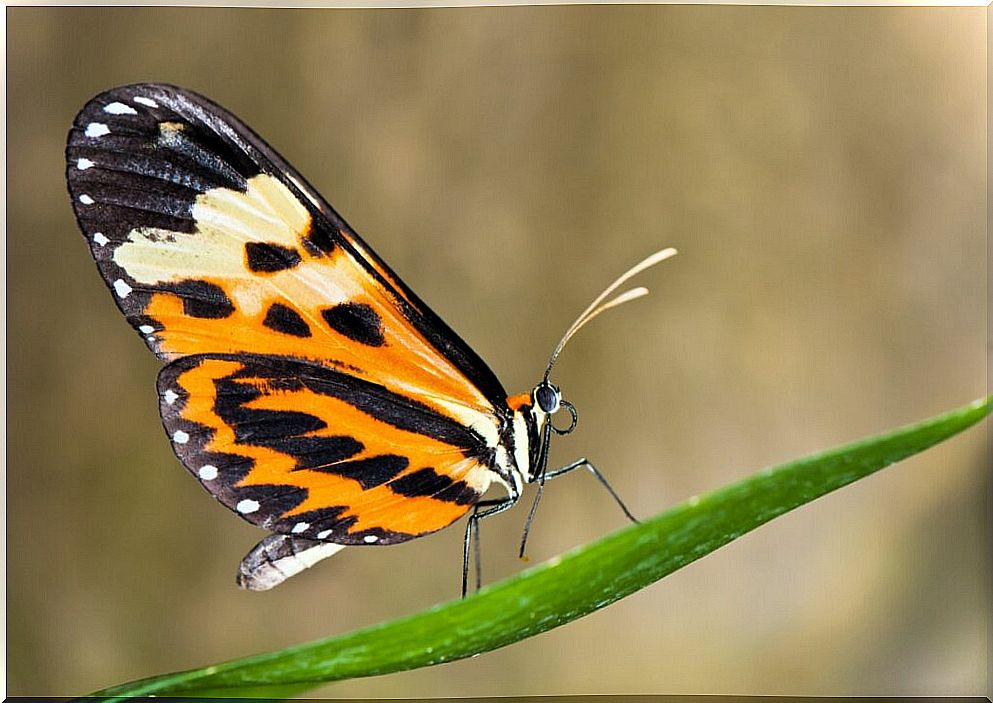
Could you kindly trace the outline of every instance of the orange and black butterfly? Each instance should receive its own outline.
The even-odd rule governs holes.
[[[203,487],[231,510],[270,533],[242,561],[237,582],[246,589],[266,590],[348,545],[396,544],[442,529],[468,513],[463,566],[463,593],[466,585],[470,542],[480,519],[511,507],[520,499],[523,487],[583,466],[607,484],[589,462],[581,460],[551,472],[546,469],[550,433],[573,430],[577,413],[547,376],[567,338],[599,311],[646,293],[641,287],[602,302],[627,278],[676,252],[663,249],[626,273],[591,305],[564,336],[534,390],[511,397],[480,357],[410,290],[293,168],[239,119],[202,96],[170,85],[138,84],[113,89],[92,99],[77,115],[67,141],[67,180],[77,221],[121,311],[155,354],[167,363],[157,378],[161,417],[177,456]],[[551,419],[562,408],[572,415],[569,427],[557,428]],[[493,483],[507,494],[498,500],[482,498]]]

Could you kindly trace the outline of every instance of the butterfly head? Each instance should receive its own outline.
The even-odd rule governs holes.
[[[545,378],[532,391],[533,406],[541,421],[540,425],[547,423],[551,430],[560,435],[570,434],[575,428],[578,423],[578,413],[574,405],[563,398],[560,389]],[[552,417],[562,409],[568,410],[572,418],[569,426],[565,428],[557,427],[552,421]]]
[[[544,378],[530,393],[524,393],[507,399],[513,413],[513,417],[508,444],[512,449],[518,472],[525,483],[541,480],[546,467],[550,440],[552,433],[562,435],[571,433],[578,425],[578,413],[573,405],[563,398],[559,388]],[[554,424],[553,417],[564,409],[572,418],[566,428]]]

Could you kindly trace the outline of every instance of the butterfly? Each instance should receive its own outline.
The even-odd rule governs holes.
[[[550,436],[573,431],[579,414],[548,377],[558,355],[575,332],[601,311],[648,293],[640,287],[606,300],[628,278],[676,253],[672,248],[658,251],[622,275],[584,311],[559,342],[539,383],[530,392],[509,396],[483,360],[390,269],[295,169],[234,115],[195,92],[164,84],[138,84],[114,88],[95,97],[79,112],[68,135],[66,176],[75,216],[99,270],[122,313],[153,353],[166,363],[157,377],[160,416],[178,459],[212,496],[244,519],[270,533],[241,561],[237,581],[244,589],[266,590],[348,545],[393,545],[440,530],[468,514],[463,551],[462,588],[466,593],[472,538],[476,545],[476,583],[479,587],[479,521],[516,505],[527,482],[540,486],[527,521],[529,527],[545,481],[581,467],[591,471],[634,520],[596,468],[584,458],[553,471],[546,466]],[[564,428],[552,420],[563,409],[571,418]],[[502,489],[500,498],[483,498],[492,485]]]

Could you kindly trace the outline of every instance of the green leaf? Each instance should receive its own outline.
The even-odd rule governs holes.
[[[117,686],[93,695],[104,697],[127,697],[140,695],[291,696],[327,682],[390,673],[456,660],[487,652],[558,627],[631,594],[780,515],[959,433],[992,412],[992,395],[932,419],[771,468],[700,497],[689,500],[642,523],[618,531],[491,586],[466,599],[448,602],[406,617],[330,638],[198,669],[159,676]]]

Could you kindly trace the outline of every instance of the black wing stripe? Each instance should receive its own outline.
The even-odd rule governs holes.
[[[89,207],[114,206],[127,210],[142,211],[184,219],[191,218],[193,200],[191,191],[175,187],[171,188],[164,186],[160,189],[150,188],[143,189],[131,187],[125,190],[112,183],[95,181],[82,184],[79,200],[81,206]],[[95,203],[86,203],[86,197],[94,199]]]
[[[292,437],[318,428],[319,419],[301,412],[285,413],[245,408],[246,404],[258,397],[259,391],[248,383],[239,382],[264,380],[269,388],[290,391],[306,388],[315,393],[332,397],[347,403],[378,420],[402,430],[427,436],[463,450],[467,456],[482,456],[488,451],[485,440],[472,430],[425,405],[371,382],[326,367],[292,358],[257,354],[211,354],[184,357],[173,362],[163,369],[159,377],[160,396],[170,389],[179,392],[176,382],[178,376],[208,360],[234,361],[240,365],[240,369],[224,378],[214,381],[218,394],[215,409],[222,418],[240,434],[242,426],[255,435],[255,439],[247,440],[261,446],[271,446],[266,441]],[[323,463],[331,464],[348,456],[336,456]]]
[[[431,468],[425,468],[390,481],[389,486],[396,494],[408,497],[430,496],[436,499],[466,505],[474,504],[480,497],[478,492],[469,486],[463,481],[454,481],[449,476],[438,474]]]
[[[315,364],[288,358],[263,355],[211,355],[211,358],[226,358],[243,364],[243,369],[232,376],[234,380],[241,378],[264,378],[287,389],[303,386],[316,393],[333,397],[343,401],[381,421],[403,430],[425,435],[474,453],[484,451],[486,442],[472,430],[442,414],[408,397],[392,392],[377,384]]]
[[[243,191],[247,180],[218,156],[184,134],[168,142],[164,142],[153,134],[141,133],[131,137],[108,136],[98,139],[75,140],[70,138],[70,158],[75,160],[71,166],[81,158],[91,162],[93,167],[118,170],[122,161],[129,161],[136,164],[143,160],[148,171],[140,170],[135,173],[154,174],[159,168],[158,164],[168,164],[178,169],[183,167],[189,174],[210,175],[214,184]]]
[[[92,182],[102,182],[117,186],[123,189],[129,187],[120,181],[140,183],[146,186],[138,190],[155,190],[165,184],[178,186],[198,193],[202,193],[219,186],[233,188],[237,182],[208,177],[218,174],[203,170],[195,171],[190,168],[189,164],[161,158],[138,157],[130,154],[109,158],[107,154],[94,155],[95,177]],[[80,182],[86,182],[85,178],[80,178]]]

